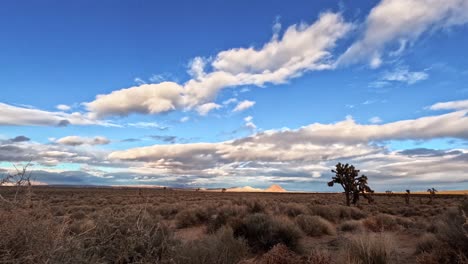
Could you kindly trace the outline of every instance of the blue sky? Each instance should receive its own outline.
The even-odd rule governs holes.
[[[324,183],[330,178],[330,169],[338,162],[351,162],[367,174],[376,189],[424,189],[433,186],[445,189],[468,189],[468,63],[466,59],[468,43],[468,0],[452,0],[442,3],[428,1],[384,0],[380,1],[255,1],[238,1],[227,3],[216,1],[173,1],[166,3],[146,1],[80,1],[71,4],[60,1],[7,1],[0,10],[0,88],[0,170],[9,171],[14,164],[30,161],[38,182],[50,184],[162,185],[189,187],[223,187],[247,185],[261,188],[277,183],[290,190],[331,191]]]

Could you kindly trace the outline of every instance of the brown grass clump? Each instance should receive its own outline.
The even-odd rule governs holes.
[[[176,224],[177,228],[184,228],[201,224],[208,220],[210,218],[210,214],[206,209],[199,207],[194,207],[196,208],[192,208],[186,209],[177,213],[175,217]]]
[[[394,216],[389,215],[385,214],[378,214],[378,215],[365,219],[363,223],[366,228],[371,231],[376,232],[390,231],[395,230],[398,226],[397,222]]]
[[[385,234],[380,234],[378,235],[361,235],[350,240],[347,244],[345,250],[345,255],[346,263],[358,264],[382,264],[391,263],[391,257],[394,251],[394,243],[392,238]]]
[[[255,261],[255,263],[260,264],[293,264],[304,263],[300,256],[296,254],[296,253],[292,251],[286,246],[282,244],[278,244],[273,247],[273,248],[263,255],[262,256],[258,261]]]
[[[277,244],[283,244],[292,250],[295,251],[299,250],[299,239],[301,236],[299,229],[294,225],[285,219],[278,218],[274,218],[265,214],[253,214],[236,223],[233,223],[233,229],[236,237],[242,237],[246,239],[253,252],[267,251]]]
[[[349,220],[340,224],[339,229],[344,232],[362,232],[364,228],[362,223],[360,221],[354,220]]]
[[[337,233],[336,232],[334,226],[329,222],[323,218],[319,216],[299,215],[295,220],[296,223],[307,235],[312,236],[333,235]]]
[[[232,229],[228,228],[222,228],[212,235],[210,235],[203,239],[186,243],[176,248],[177,253],[173,261],[178,264],[203,264],[207,263],[228,264],[234,264],[239,262],[247,255],[248,249],[246,242],[243,240],[234,238]]]

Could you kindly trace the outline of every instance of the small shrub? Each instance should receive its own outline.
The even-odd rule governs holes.
[[[295,219],[296,223],[307,235],[312,236],[332,235],[336,234],[336,232],[334,226],[329,222],[323,218],[319,216],[300,215]]]
[[[363,230],[363,226],[361,222],[359,221],[353,220],[349,220],[344,222],[339,226],[339,229],[344,232],[362,232]]]
[[[228,228],[221,228],[214,234],[203,239],[186,243],[176,248],[176,254],[174,262],[178,264],[203,264],[207,263],[226,264],[233,264],[237,263],[247,255],[248,248],[245,242],[241,239],[234,238],[232,229]]]
[[[260,264],[293,264],[304,263],[300,256],[296,254],[296,253],[292,251],[286,246],[282,244],[278,244],[273,247],[273,248],[263,255],[261,257],[258,261],[255,261],[255,263]]]
[[[426,234],[419,238],[416,249],[416,253],[430,252],[432,251],[441,244],[433,234]]]
[[[346,263],[374,264],[383,264],[390,263],[392,255],[394,251],[394,245],[392,240],[389,236],[382,234],[378,235],[363,235],[350,240],[347,244],[345,248]]]
[[[209,218],[209,212],[200,207],[194,207],[196,208],[191,208],[181,211],[175,215],[176,227],[178,228],[183,228],[197,225],[202,223],[208,220]]]
[[[398,225],[397,222],[393,216],[384,214],[378,214],[378,215],[368,218],[364,220],[364,225],[367,229],[372,231],[374,232],[391,231],[396,229]]]
[[[297,227],[285,219],[275,218],[271,218],[270,216],[263,214],[252,214],[254,215],[249,215],[241,221],[234,222],[233,225],[234,233],[236,237],[242,237],[246,239],[253,252],[267,251],[273,247],[274,245],[282,243],[292,250],[296,251],[299,250],[299,238],[301,237],[300,232]]]

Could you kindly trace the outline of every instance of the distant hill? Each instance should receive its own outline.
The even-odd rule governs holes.
[[[246,187],[239,187],[231,188],[227,189],[227,191],[232,192],[261,192],[265,191],[263,189],[255,188],[248,186],[244,186]]]
[[[268,188],[263,191],[267,192],[288,192],[285,189],[278,185],[274,184],[275,185],[272,185]]]
[[[275,184],[276,185],[271,185],[269,188],[265,189],[255,188],[248,186],[240,187],[228,188],[227,191],[230,192],[287,192],[285,189],[280,186]]]

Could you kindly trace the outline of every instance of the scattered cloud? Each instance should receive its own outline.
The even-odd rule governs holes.
[[[156,122],[137,122],[135,123],[128,123],[127,126],[132,127],[138,128],[149,129],[167,130],[169,128],[167,127],[162,125]]]
[[[186,116],[184,118],[183,116],[180,120],[181,123],[184,123],[190,120],[190,117]]]
[[[423,80],[426,80],[429,76],[426,72],[422,71],[418,72],[411,72],[405,67],[403,68],[399,68],[392,72],[388,72],[383,76],[381,80],[384,81],[395,81],[402,82],[406,83],[410,85]]]
[[[385,54],[385,49],[391,45],[398,43],[399,45],[397,52],[393,51],[390,55],[401,54],[406,47],[418,39],[423,33],[458,25],[464,24],[468,22],[468,2],[464,0],[432,1],[431,0],[382,0],[379,4],[372,9],[365,22],[364,31],[361,37],[349,47],[345,53],[338,60],[338,64],[343,65],[355,63],[362,61],[368,61],[371,68],[378,68],[382,63],[382,58]]]
[[[112,126],[117,126],[117,125],[105,120],[95,120],[88,117],[87,116],[77,112],[72,113],[58,112],[52,112],[31,108],[21,107],[0,103],[0,126],[58,126],[58,127],[70,125],[89,125]]]
[[[233,110],[233,112],[240,112],[245,110],[254,106],[256,102],[247,100],[245,100],[240,102],[239,102]]]
[[[102,145],[109,144],[110,140],[104,137],[98,136],[91,138],[76,136],[67,136],[56,140],[55,142],[59,144],[72,146],[89,145]]]
[[[203,104],[197,107],[196,109],[199,114],[203,116],[207,115],[210,111],[221,108],[221,105],[214,103],[210,102],[212,103],[209,103]]]
[[[431,106],[430,107],[431,110],[468,110],[468,100],[461,100],[457,101],[441,102],[435,104]]]
[[[174,143],[179,139],[175,136],[171,136],[155,135],[148,136],[155,140],[167,143],[171,143],[172,144]]]
[[[69,106],[64,104],[60,104],[56,106],[57,109],[63,111],[68,111],[72,108]]]
[[[194,58],[189,65],[189,72],[192,78],[183,84],[172,82],[163,82],[155,84],[145,84],[135,87],[114,91],[109,94],[98,95],[95,100],[84,104],[93,117],[98,118],[109,116],[126,116],[132,113],[151,114],[156,114],[185,109],[194,109],[202,115],[218,107],[212,101],[221,89],[229,87],[249,85],[262,86],[267,83],[280,84],[291,78],[300,76],[303,72],[308,71],[332,69],[334,65],[329,61],[332,57],[331,51],[335,46],[336,41],[344,37],[352,27],[351,23],[346,23],[340,14],[327,12],[320,15],[317,21],[310,25],[303,23],[299,25],[293,25],[286,29],[283,35],[274,37],[259,49],[252,47],[231,49],[218,53],[212,61],[199,57]],[[212,71],[206,73],[207,64],[211,62]]]
[[[258,127],[254,124],[253,119],[253,117],[252,116],[248,116],[244,118],[245,123],[245,127],[251,130],[255,131],[257,128]]]
[[[369,119],[369,121],[370,123],[375,124],[382,123],[382,119],[380,117],[376,116]]]
[[[27,136],[19,135],[21,136],[17,136],[8,140],[8,141],[13,142],[25,142],[30,141],[30,138],[26,137]]]

